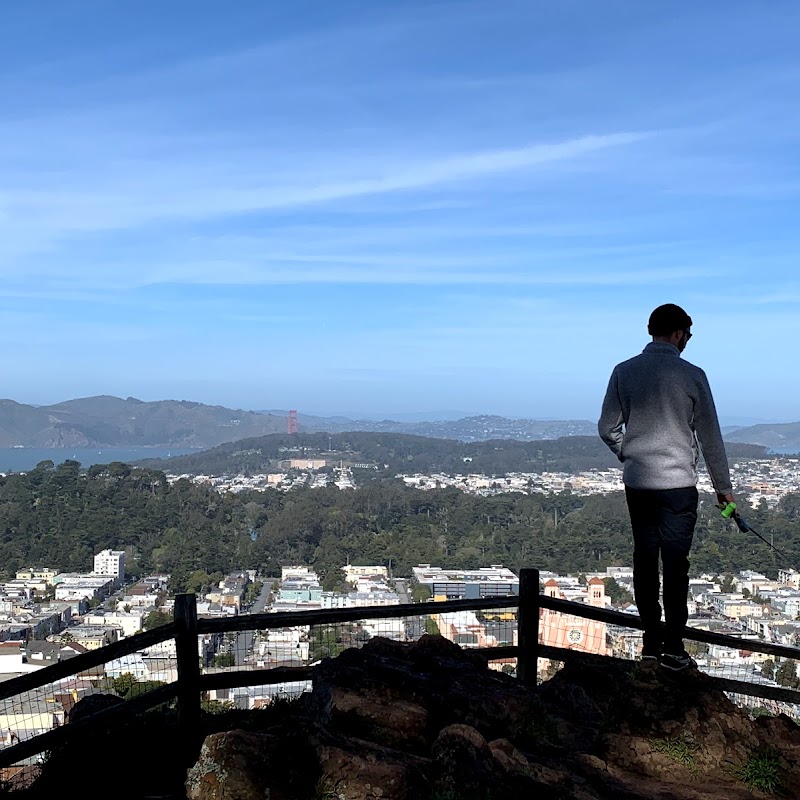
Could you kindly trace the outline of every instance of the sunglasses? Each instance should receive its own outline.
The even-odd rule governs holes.
[[[686,338],[687,343],[692,337],[692,333],[688,330],[685,330],[683,331],[686,337]]]

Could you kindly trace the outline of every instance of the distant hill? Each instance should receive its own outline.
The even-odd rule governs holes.
[[[278,469],[281,463],[290,459],[320,458],[335,463],[341,462],[367,465],[363,475],[392,476],[398,473],[464,473],[507,474],[513,472],[572,472],[619,467],[619,463],[599,438],[575,436],[539,441],[496,440],[468,442],[392,433],[350,432],[337,434],[319,433],[278,434],[228,443],[201,453],[167,459],[154,459],[138,462],[143,466],[160,469],[172,474],[230,475],[267,472]],[[733,444],[728,447],[729,457],[766,457],[766,448],[749,445]]]
[[[286,412],[259,412],[215,406],[189,401],[166,400],[147,402],[131,397],[124,399],[106,395],[72,400],[46,406],[25,405],[9,399],[0,400],[0,449],[18,446],[48,448],[120,447],[211,448],[229,442],[287,432]],[[452,420],[402,422],[391,420],[353,420],[343,417],[322,417],[299,414],[299,430],[304,433],[323,432],[330,435],[348,432],[384,433],[470,442],[511,440],[519,442],[538,442],[568,437],[596,437],[596,423],[585,420],[553,420],[511,419],[499,416],[479,415]],[[726,434],[726,441],[760,444],[769,447],[800,445],[800,423],[753,426],[732,430]]]
[[[393,420],[353,420],[339,417],[327,418],[299,418],[307,430],[322,430],[330,432],[343,432],[355,430],[370,432],[398,433],[437,438],[454,439],[465,442],[510,439],[521,441],[536,441],[571,436],[595,436],[597,429],[596,423],[585,420],[552,420],[512,419],[494,415],[477,415],[455,420],[400,422]]]
[[[187,401],[167,401],[146,402],[133,398],[122,399],[110,396],[99,396],[68,401],[48,406],[33,407],[10,400],[0,400],[0,447],[22,446],[51,448],[151,446],[209,448],[235,439],[286,431],[286,419],[268,415]]]
[[[756,444],[771,448],[797,448],[800,452],[800,421],[791,423],[767,423],[737,429],[725,435],[725,441]]]
[[[286,412],[258,412],[207,405],[195,402],[169,400],[146,402],[131,397],[124,399],[112,396],[97,396],[66,401],[48,406],[24,405],[11,400],[0,400],[0,448],[17,446],[54,448],[99,447],[187,447],[210,448],[225,442],[287,431]],[[479,441],[492,439],[541,440],[576,435],[595,435],[596,425],[588,421],[542,421],[483,415],[452,421],[409,422],[364,420],[354,420],[342,417],[320,417],[300,414],[298,419],[300,431],[335,433],[353,431],[396,433],[464,441]]]

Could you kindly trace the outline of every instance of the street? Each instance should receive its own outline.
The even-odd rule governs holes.
[[[234,648],[235,665],[238,667],[244,665],[249,661],[252,654],[255,636],[254,631],[242,631],[237,634],[236,644]],[[271,579],[264,580],[264,582],[260,593],[247,613],[255,614],[263,612],[267,605],[273,583]]]

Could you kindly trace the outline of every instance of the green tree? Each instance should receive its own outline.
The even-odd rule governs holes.
[[[148,630],[168,624],[172,622],[173,618],[172,614],[156,609],[148,614],[143,621],[143,626],[144,630]]]
[[[138,682],[134,675],[128,672],[129,673],[124,673],[112,680],[113,687],[119,696],[125,698],[128,694],[134,685],[136,685]]]
[[[429,617],[425,617],[425,629],[426,633],[433,635],[440,635],[440,631],[438,626],[434,619],[428,616]]]
[[[125,696],[125,700],[130,700],[154,690],[164,685],[164,682],[158,681],[147,680],[145,681],[138,681],[132,686]]]
[[[613,605],[619,605],[633,602],[633,598],[630,592],[619,584],[617,580],[613,577],[609,577],[602,579],[605,586],[605,592],[611,601]]]
[[[227,668],[236,666],[236,659],[234,653],[230,652],[226,652],[214,656],[212,663],[212,667]]]
[[[211,714],[222,714],[234,710],[235,704],[230,701],[222,701],[207,699],[203,699],[201,702],[201,709],[205,712]]]
[[[790,659],[785,659],[780,662],[773,679],[780,685],[795,689],[800,685],[800,680],[797,673],[797,662]]]
[[[347,648],[342,637],[342,626],[338,625],[332,625],[328,626],[316,626],[311,630],[309,653],[310,651],[310,660],[313,662],[329,657],[333,658],[337,656]]]
[[[412,602],[419,603],[427,602],[432,596],[431,588],[424,584],[415,584],[411,591]]]

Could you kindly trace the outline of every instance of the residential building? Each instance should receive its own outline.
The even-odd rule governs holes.
[[[84,624],[95,626],[120,628],[123,637],[129,637],[134,635],[143,629],[143,621],[145,617],[145,612],[140,609],[129,612],[120,611],[108,612],[90,612],[84,616]]]
[[[761,616],[763,609],[761,605],[746,599],[741,595],[737,594],[720,594],[707,595],[706,600],[716,613],[726,618],[737,620],[746,617],[757,617]]]
[[[89,650],[95,650],[118,641],[121,630],[117,627],[111,627],[95,625],[78,625],[70,628],[62,634],[49,637],[50,641],[56,640],[61,642],[68,641],[76,642]]]
[[[384,581],[388,581],[389,577],[388,572],[388,568],[384,566],[358,566],[348,564],[342,568],[346,582],[353,584],[360,578],[378,577]]]
[[[58,571],[50,568],[30,568],[20,570],[16,572],[15,576],[17,580],[28,581],[42,581],[46,584],[52,586]]]
[[[441,635],[464,648],[476,648],[488,646],[483,624],[478,619],[473,611],[466,610],[457,612],[431,613],[431,618],[436,624]]]
[[[55,579],[55,596],[56,600],[68,601],[75,600],[101,599],[105,597],[112,591],[115,580],[113,576],[99,575],[90,575],[74,573],[60,573]]]
[[[0,675],[4,680],[9,677],[36,671],[41,668],[41,666],[28,663],[24,660],[23,643],[20,641],[4,641],[0,643]],[[0,724],[0,730],[4,730],[4,726]],[[4,704],[0,704],[1,709]]]
[[[790,586],[796,589],[800,589],[800,572],[793,569],[783,569],[778,571],[778,582],[785,586]]]
[[[13,743],[25,741],[64,724],[65,720],[64,708],[61,704],[44,697],[29,699],[16,698],[0,706],[0,731],[9,732]]]
[[[108,678],[118,678],[125,674],[131,674],[137,681],[150,680],[150,671],[141,653],[133,653],[105,663],[105,673]]]
[[[108,575],[114,578],[117,585],[123,585],[125,577],[125,555],[124,551],[115,551],[110,549],[106,549],[95,555],[93,573],[99,575]]]

